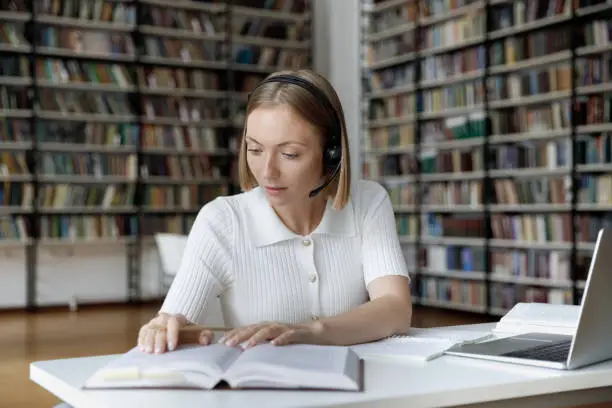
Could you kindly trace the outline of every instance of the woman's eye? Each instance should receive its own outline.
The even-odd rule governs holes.
[[[261,151],[262,150],[258,149],[251,148],[246,150],[252,153],[260,153]]]
[[[293,154],[285,153],[284,156],[291,159],[297,158],[298,156],[297,154]]]

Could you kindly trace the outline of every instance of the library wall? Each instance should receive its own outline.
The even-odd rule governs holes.
[[[414,279],[414,302],[437,307],[502,315],[518,301],[579,304],[599,227],[610,226],[611,107],[610,102],[612,63],[610,42],[612,3],[600,0],[460,0],[456,1],[362,0],[364,109],[363,114],[363,176],[381,181],[387,188],[394,203],[399,232]]]
[[[158,256],[152,237],[155,232],[187,232],[201,204],[218,195],[237,191],[235,164],[237,137],[240,133],[247,92],[269,73],[283,68],[312,67],[314,12],[308,2],[297,0],[246,0],[199,2],[188,0],[75,1],[68,0],[0,1],[0,197],[0,308],[114,301],[126,301],[160,297],[165,292]]]

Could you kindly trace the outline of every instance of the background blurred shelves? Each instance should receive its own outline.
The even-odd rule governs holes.
[[[425,305],[500,315],[519,301],[579,304],[598,228],[610,225],[612,202],[612,122],[612,52],[612,2],[603,0],[452,0],[388,0],[382,1],[362,0],[361,42],[363,97],[361,151],[363,177],[380,181],[387,187],[395,207],[398,231],[412,275],[415,300]]]
[[[218,196],[238,193],[236,162],[239,141],[242,133],[246,95],[263,78],[276,70],[312,67],[313,52],[311,38],[312,9],[308,0],[244,0],[212,1],[164,0],[34,0],[0,1],[0,249],[17,244],[26,247],[26,307],[35,307],[38,302],[38,253],[42,247],[72,248],[100,245],[120,247],[128,256],[127,299],[134,301],[141,299],[141,251],[157,232],[188,233],[201,206]]]

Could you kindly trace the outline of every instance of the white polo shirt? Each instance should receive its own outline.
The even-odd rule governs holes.
[[[298,324],[320,317],[341,314],[368,301],[367,285],[376,278],[388,275],[408,276],[407,267],[398,238],[393,210],[387,191],[375,181],[360,180],[354,183],[348,204],[341,210],[335,210],[329,200],[320,225],[308,236],[300,236],[287,228],[269,205],[264,190],[259,187],[238,195],[218,197],[202,207],[190,232],[180,267],[161,308],[162,312],[184,315],[191,322],[202,324],[210,301],[218,295],[226,326],[237,327],[267,321]]]

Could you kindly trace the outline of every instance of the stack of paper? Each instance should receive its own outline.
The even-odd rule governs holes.
[[[492,336],[491,332],[471,331],[465,330],[441,329],[437,328],[427,329],[411,328],[408,334],[401,336],[395,336],[378,341],[351,346],[351,347],[361,358],[394,359],[392,360],[403,359],[425,362],[442,355],[448,349],[456,345],[469,343],[484,340]]]

